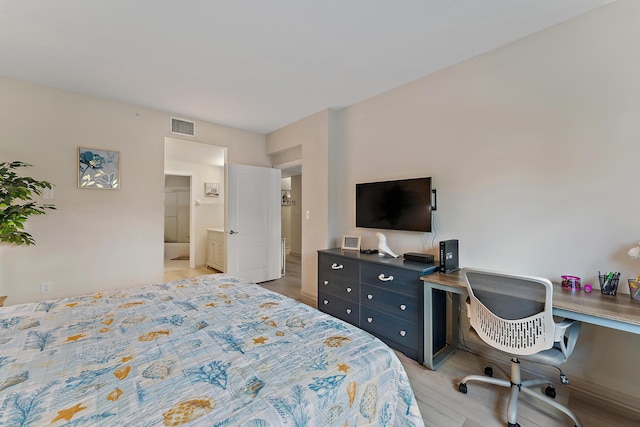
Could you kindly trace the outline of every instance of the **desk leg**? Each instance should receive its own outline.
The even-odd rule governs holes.
[[[433,362],[433,300],[432,296],[433,289],[428,282],[424,282],[424,303],[423,307],[424,315],[424,366],[432,370],[436,370]]]
[[[456,292],[448,292],[452,301],[449,324],[451,325],[451,342],[446,346],[435,354],[433,348],[433,291],[435,288],[425,281],[424,288],[424,365],[433,371],[457,349],[459,342],[459,326],[460,304],[460,294]]]

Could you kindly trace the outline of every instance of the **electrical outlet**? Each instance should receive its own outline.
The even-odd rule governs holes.
[[[51,293],[52,291],[52,286],[53,288],[52,282],[42,282],[40,286],[40,293],[42,294]]]

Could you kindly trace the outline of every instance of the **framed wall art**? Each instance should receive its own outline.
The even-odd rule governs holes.
[[[281,205],[283,206],[287,206],[291,205],[291,194],[290,190],[282,190],[281,193]]]
[[[106,189],[120,189],[119,164],[119,152],[94,148],[78,147],[78,187],[83,188]]]
[[[219,195],[219,183],[207,182],[205,182],[205,196],[210,197],[220,196]]]

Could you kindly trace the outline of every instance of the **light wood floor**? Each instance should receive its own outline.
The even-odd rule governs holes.
[[[495,427],[507,425],[506,410],[509,394],[506,388],[469,382],[467,395],[458,392],[459,379],[469,374],[481,374],[487,362],[484,358],[459,350],[448,359],[435,372],[427,369],[398,351],[395,352],[408,374],[421,412],[427,427]],[[579,400],[558,386],[556,399],[571,408],[578,416],[585,427],[640,427],[640,419],[630,419],[614,412],[599,402]],[[554,409],[533,402],[523,395],[518,406],[518,422],[524,427],[551,427],[572,426],[573,422],[567,417]],[[286,274],[280,279],[262,283],[263,287],[290,297],[316,308],[316,302],[300,294],[301,281],[300,268],[300,258],[295,256],[287,256]],[[216,273],[211,268],[187,269],[174,268],[165,270],[165,281]],[[508,360],[502,367],[508,369]]]

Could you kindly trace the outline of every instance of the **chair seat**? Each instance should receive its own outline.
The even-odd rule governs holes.
[[[503,352],[522,361],[526,361],[539,364],[552,365],[556,366],[564,363],[566,359],[560,347],[560,343],[556,342],[552,348],[530,355],[517,355],[507,352]],[[470,328],[471,334],[481,341],[480,337],[473,328]]]
[[[535,363],[548,365],[552,365],[556,366],[564,363],[566,359],[563,353],[560,348],[560,343],[555,343],[553,348],[539,352],[535,354],[524,356],[518,356],[519,360],[524,360]]]

